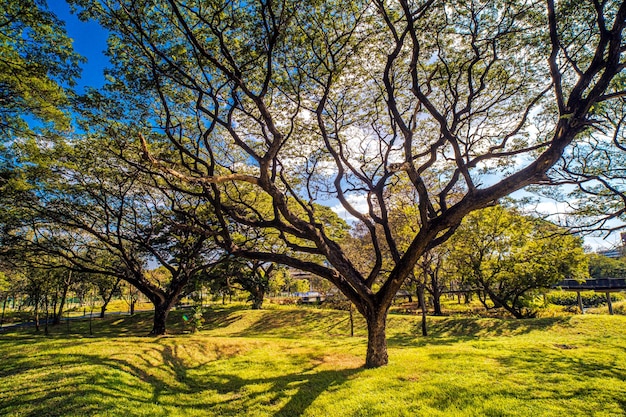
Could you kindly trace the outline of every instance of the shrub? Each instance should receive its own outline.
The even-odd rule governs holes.
[[[334,294],[332,295],[327,295],[326,299],[322,305],[324,309],[345,310],[350,310],[351,302],[342,294]]]
[[[202,306],[194,306],[189,317],[185,314],[181,315],[186,325],[190,328],[192,333],[194,333],[199,330],[201,330],[203,323],[204,325],[204,320],[203,313],[204,315],[204,310]]]
[[[548,303],[556,305],[572,307],[578,304],[576,292],[562,291],[556,291],[548,294],[547,297]],[[583,305],[589,307],[595,307],[605,305],[607,301],[605,293],[599,293],[591,291],[581,292],[581,296]],[[611,298],[612,302],[624,300],[624,295],[617,293],[611,293]]]
[[[299,297],[275,297],[270,300],[271,303],[274,303],[280,305],[296,305],[300,301]]]
[[[619,302],[618,304],[613,306],[613,308],[614,314],[625,315],[626,315],[626,302]]]

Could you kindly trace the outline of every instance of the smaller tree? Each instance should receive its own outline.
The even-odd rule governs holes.
[[[265,295],[270,289],[270,277],[276,267],[275,264],[270,264],[258,261],[254,261],[231,257],[225,259],[203,273],[201,279],[207,282],[214,290],[218,290],[225,293],[231,289],[235,289],[244,291],[250,294],[248,301],[252,301],[252,309],[261,309],[264,301]]]
[[[59,325],[63,314],[68,293],[75,278],[75,274],[72,270],[66,269],[62,269],[60,270],[55,270],[51,275],[50,290],[50,294],[49,296],[51,301],[53,314],[53,325]]]
[[[124,300],[129,308],[129,313],[131,316],[134,315],[136,306],[139,300],[140,295],[140,291],[133,285],[126,281],[122,281],[120,287],[120,291]]]
[[[107,307],[113,297],[117,293],[119,293],[119,289],[122,278],[108,275],[96,274],[91,277],[92,281],[96,288],[99,296],[102,302],[100,309],[100,318],[104,318]]]
[[[416,264],[416,272],[419,277],[418,281],[422,283],[424,289],[432,296],[434,315],[438,316],[442,316],[441,301],[441,297],[443,293],[446,280],[445,267],[446,257],[449,253],[448,249],[448,245],[443,245],[435,249],[425,253]]]
[[[562,279],[569,278],[579,279],[587,276],[587,258],[583,251],[581,239],[575,237],[547,221],[523,215],[513,209],[508,209],[501,206],[495,206],[474,213],[467,217],[451,240],[453,250],[450,256],[451,265],[462,279],[476,289],[482,302],[486,308],[503,308],[517,318],[533,316],[536,312],[532,305],[532,300],[540,291],[548,289]]]
[[[589,255],[589,274],[593,279],[608,278],[626,278],[626,261],[623,259],[615,259],[602,255],[593,253]]]

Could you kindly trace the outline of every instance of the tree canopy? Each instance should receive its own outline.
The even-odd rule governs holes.
[[[0,133],[5,137],[22,137],[29,134],[35,126],[32,122],[32,118],[41,123],[49,123],[58,128],[69,129],[69,117],[67,113],[69,103],[68,89],[80,74],[78,65],[82,58],[73,51],[72,42],[64,30],[63,23],[47,10],[45,0],[1,0],[0,5],[1,14],[0,19],[0,116]]]
[[[542,291],[546,291],[558,282],[565,279],[573,279],[582,280],[588,277],[587,258],[582,247],[582,241],[547,221],[522,214],[512,209],[496,206],[474,212],[466,217],[457,231],[450,241],[452,247],[448,260],[449,268],[455,271],[462,283],[468,287],[477,290],[482,302],[487,306],[487,300],[492,301],[490,307],[502,307],[518,318],[533,316],[536,312],[534,297]]]

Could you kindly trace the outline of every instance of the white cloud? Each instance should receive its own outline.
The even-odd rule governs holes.
[[[367,197],[364,193],[359,195],[351,195],[347,196],[347,200],[350,205],[356,210],[360,213],[366,214],[369,210],[367,202]],[[340,218],[344,219],[347,223],[352,223],[356,221],[356,218],[350,214],[342,204],[338,201],[334,201],[335,204],[331,206],[331,210],[333,210]]]

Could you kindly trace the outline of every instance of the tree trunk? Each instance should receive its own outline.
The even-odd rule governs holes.
[[[0,328],[1,328],[4,322],[5,313],[8,296],[6,298],[5,296],[3,303],[2,314],[0,320]]]
[[[48,295],[46,295],[44,299],[45,315],[45,335],[48,336],[49,334],[49,304]]]
[[[580,291],[577,291],[577,301],[581,314],[585,314],[584,311],[583,302],[582,304],[582,299]]]
[[[486,287],[485,292],[489,298],[494,304],[494,306],[498,307],[503,308],[510,313],[517,319],[521,319],[525,317],[520,310],[516,309],[514,305],[510,305],[504,300],[499,297],[493,291]]]
[[[440,289],[438,277],[436,273],[431,274],[431,280],[432,292],[434,315],[438,316],[442,316],[441,303],[441,289]]]
[[[610,315],[612,315],[614,314],[611,297],[610,291],[609,293],[607,290],[606,295],[609,312]]]
[[[422,285],[418,285],[417,295],[418,297],[419,303],[421,307],[421,317],[422,315],[421,326],[422,334],[423,336],[427,336],[427,326],[426,319],[427,311],[424,298],[424,286]]]
[[[51,311],[52,309],[53,324],[59,324],[54,322],[56,322],[56,318],[58,299],[58,291],[54,291],[54,296],[50,296],[52,297],[52,306]]]
[[[464,294],[464,304],[470,304],[472,298],[471,295],[471,291],[470,293],[469,291]]]
[[[443,315],[441,307],[441,291],[437,284],[438,284],[434,279],[432,283],[433,287],[432,297],[433,303],[433,314],[436,316],[441,316]]]
[[[386,320],[387,318],[386,309],[377,309],[366,316],[368,331],[368,341],[365,368],[374,368],[386,365],[388,362],[388,358],[386,334]]]
[[[443,314],[441,310],[441,298],[439,297],[433,297],[433,314],[436,316],[443,316]]]
[[[101,305],[100,317],[102,320],[105,316],[105,314],[108,304],[109,304],[121,281],[121,278],[118,278],[116,282],[108,294],[108,296],[106,295],[106,291],[100,293],[102,297],[103,303],[102,307]]]
[[[34,312],[35,324],[36,332],[39,332],[40,330],[39,311],[39,301],[40,303],[39,297],[36,297],[35,299],[34,308]]]
[[[488,304],[487,303],[487,298],[484,292],[485,291],[478,291],[477,294],[478,298],[481,303],[485,308],[485,310],[489,310],[490,308]]]
[[[65,307],[65,303],[69,287],[69,282],[66,284],[68,285],[64,285],[60,301],[59,299],[58,311],[55,311],[55,314],[53,320],[53,324],[58,326],[61,322],[63,312]]]
[[[166,332],[166,322],[170,309],[168,303],[155,303],[153,326],[150,335],[156,336],[160,335],[164,335]]]
[[[349,308],[349,313],[350,331],[350,336],[353,337],[354,335],[354,321],[353,310],[353,306],[352,302],[348,302],[350,303]]]
[[[443,314],[441,308],[441,302],[440,297],[441,299],[441,294],[439,290],[438,289],[433,292],[433,306],[434,310],[433,314],[437,316],[442,316]]]
[[[257,310],[262,309],[262,305],[264,300],[264,295],[265,291],[262,287],[258,287],[253,290],[252,297],[252,309]]]
[[[93,303],[91,306],[89,318],[89,334],[92,335],[93,335],[93,325],[92,327],[93,311],[94,308]]]

